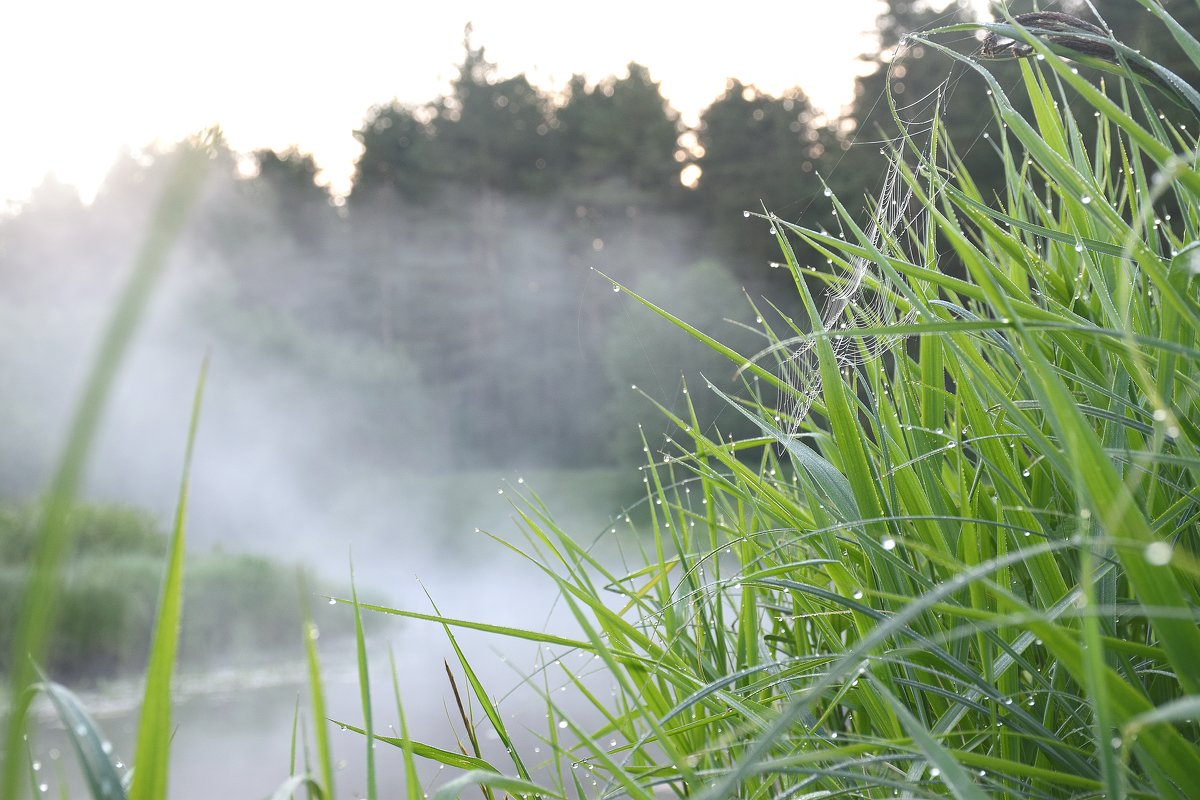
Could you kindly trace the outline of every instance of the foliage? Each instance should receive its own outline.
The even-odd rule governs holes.
[[[1197,296],[1200,190],[1195,130],[1163,121],[1130,66],[1103,90],[1052,48],[1051,30],[1010,18],[982,29],[1029,44],[1031,58],[1018,64],[1030,112],[1022,114],[988,68],[942,44],[979,26],[953,25],[913,39],[978,73],[992,93],[994,152],[1006,181],[1000,204],[989,203],[938,126],[925,148],[903,137],[891,152],[892,177],[867,228],[831,195],[845,238],[770,217],[814,329],[805,332],[784,319],[762,323],[771,345],[749,361],[627,288],[621,291],[741,366],[748,382],[738,398],[709,387],[759,432],[732,442],[707,432],[697,414],[660,407],[675,426],[674,447],[646,463],[650,545],[644,561],[614,572],[555,525],[535,495],[517,505],[528,541],[514,547],[540,564],[581,631],[570,637],[391,609],[375,610],[530,640],[549,650],[533,686],[557,680],[576,690],[602,722],[584,728],[546,688],[552,792],[588,791],[566,764],[582,765],[601,792],[648,799],[663,791],[700,798],[790,796],[1118,797],[1192,797],[1199,763],[1200,509],[1193,489],[1200,466],[1200,300]],[[819,271],[794,256],[793,239],[823,251],[835,269],[815,276],[831,286],[821,309],[806,280]],[[595,689],[598,677],[567,666],[571,650],[594,654],[616,696]],[[1107,39],[1143,76],[1156,74],[1149,60]],[[938,269],[946,249],[961,261],[964,278]],[[779,406],[757,389],[753,377],[786,395]],[[1096,111],[1100,122],[1086,139],[1077,118]],[[405,741],[396,743],[448,765],[454,761]],[[509,752],[513,770],[524,775],[524,754]],[[1200,64],[1200,44],[1183,39],[1194,63]]]
[[[47,654],[40,664],[48,676],[75,684],[132,675],[144,667],[152,638],[155,605],[168,543],[158,519],[144,510],[112,505],[76,505],[69,514],[71,549],[64,560],[62,577],[56,589],[60,606],[50,633]],[[180,661],[192,670],[299,655],[295,633],[301,622],[299,589],[290,567],[259,556],[218,552],[189,557],[180,643]],[[36,535],[41,506],[0,503],[0,606],[17,608],[26,583],[30,541]],[[0,672],[6,671],[12,640],[11,616],[0,620]],[[333,610],[320,607],[317,620],[325,623]]]
[[[693,199],[703,218],[709,221],[723,250],[735,255],[736,273],[741,280],[762,284],[765,264],[777,258],[777,251],[766,227],[746,222],[744,211],[758,212],[765,206],[790,219],[807,213],[816,195],[811,189],[806,193],[803,187],[815,187],[813,173],[820,172],[828,146],[834,148],[829,155],[841,152],[814,122],[815,112],[803,92],[797,88],[775,98],[737,80],[730,80],[724,93],[702,113],[697,138],[702,154],[695,162],[702,172]]]
[[[648,430],[641,439],[613,440],[612,445],[622,463],[636,463],[645,459],[642,451],[647,437],[655,450],[661,447],[661,418],[644,402],[647,394],[667,405],[681,408],[689,404],[697,408],[697,416],[725,436],[748,434],[751,430],[739,415],[723,414],[724,404],[711,393],[686,394],[688,376],[677,372],[679,364],[692,364],[691,377],[698,380],[701,375],[730,392],[738,385],[735,368],[717,354],[696,354],[695,342],[681,332],[656,330],[655,320],[648,320],[627,308],[620,311],[624,324],[610,337],[605,354],[606,370],[621,401],[614,402],[607,425],[613,429],[635,422],[647,424]],[[744,303],[734,279],[716,262],[702,261],[675,275],[649,274],[632,287],[644,296],[674,296],[679,298],[674,311],[702,329],[720,333],[727,343],[747,351],[758,343],[750,329],[725,321],[727,311]]]

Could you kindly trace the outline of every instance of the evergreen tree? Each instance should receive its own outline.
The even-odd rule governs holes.
[[[706,226],[731,259],[735,274],[744,281],[760,285],[765,279],[768,262],[779,260],[778,247],[768,225],[758,220],[746,220],[744,210],[760,212],[763,208],[791,221],[805,214],[822,191],[815,175],[827,146],[814,122],[814,113],[804,93],[796,87],[777,98],[736,80],[729,80],[726,92],[702,113],[698,135],[702,155],[695,161],[702,171],[694,197]]]
[[[610,179],[622,179],[634,190],[660,203],[678,196],[679,188],[679,164],[675,158],[681,126],[678,113],[668,105],[646,67],[632,61],[624,78],[609,77],[589,88],[581,75],[573,76],[565,92],[566,102],[556,115],[564,141],[567,175],[566,180],[587,185]]]
[[[364,148],[356,164],[350,201],[358,204],[367,199],[376,200],[381,195],[391,195],[410,200],[424,200],[429,198],[436,188],[435,175],[431,162],[434,152],[431,129],[418,116],[415,110],[396,101],[371,108],[362,127],[353,133]]]

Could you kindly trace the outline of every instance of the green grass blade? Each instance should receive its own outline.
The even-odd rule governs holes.
[[[306,584],[302,577],[302,592],[305,604],[304,637],[312,711],[317,763],[319,771],[320,785],[325,796],[334,797],[333,762],[325,706],[324,688],[322,682],[317,644],[320,632],[312,619],[308,603],[309,596]]]
[[[208,167],[210,143],[198,139],[183,149],[158,201],[147,234],[135,259],[132,274],[118,299],[92,364],[44,503],[40,531],[30,565],[30,577],[16,619],[10,659],[9,695],[2,764],[0,768],[0,800],[16,800],[22,775],[23,729],[25,713],[30,697],[26,689],[38,678],[32,664],[42,659],[56,603],[55,587],[60,564],[69,545],[70,532],[65,518],[78,493],[87,460],[115,379],[174,245],[199,194]]]
[[[411,740],[406,737],[392,737],[377,735],[375,740],[405,750],[411,750],[412,755],[424,758],[459,769],[478,770],[498,774],[498,770],[488,761],[453,751],[446,750]],[[366,734],[363,729],[346,722],[331,720],[335,724],[355,733]]]
[[[506,776],[498,773],[481,770],[472,770],[447,782],[433,795],[433,800],[454,800],[465,790],[477,787],[487,787],[504,790],[512,796],[519,797],[527,796],[556,798],[565,800],[565,796],[527,780]]]
[[[170,759],[172,697],[171,686],[177,652],[182,610],[186,520],[191,466],[208,368],[206,357],[200,370],[194,397],[185,453],[183,470],[166,569],[149,657],[135,750],[135,770],[130,792],[131,800],[165,800],[167,795]]]
[[[423,793],[416,770],[414,756],[414,747],[410,738],[406,718],[400,696],[398,673],[395,662],[394,653],[389,646],[389,661],[400,729],[400,738],[405,770],[405,785],[408,800],[423,800]]]
[[[371,702],[369,672],[365,638],[363,628],[361,612],[351,564],[351,584],[354,609],[356,654],[365,732],[367,776],[367,800],[377,800],[378,795],[375,764],[373,716]]]
[[[952,753],[939,743],[922,724],[887,688],[884,682],[868,671],[870,681],[889,704],[898,716],[904,728],[927,758],[931,767],[931,776],[938,778],[944,783],[957,800],[986,800],[986,796],[974,783]]]
[[[106,745],[107,740],[78,697],[64,686],[51,682],[44,682],[34,685],[31,690],[47,694],[66,729],[68,738],[78,757],[81,771],[94,800],[123,800],[126,796],[122,780],[107,751],[112,748]]]

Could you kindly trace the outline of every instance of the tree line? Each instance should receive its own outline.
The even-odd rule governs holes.
[[[189,238],[190,286],[178,316],[228,347],[234,368],[248,378],[272,370],[266,399],[321,424],[307,445],[319,454],[336,445],[366,465],[393,465],[402,458],[443,467],[514,462],[586,466],[641,453],[641,441],[629,425],[633,408],[655,418],[632,384],[668,403],[683,403],[681,377],[732,384],[731,365],[688,346],[629,304],[598,295],[610,288],[588,270],[594,266],[646,293],[665,307],[751,353],[759,348],[752,326],[726,325],[726,316],[754,323],[744,292],[796,314],[786,271],[768,268],[780,255],[769,225],[742,212],[768,209],[784,219],[819,228],[830,215],[826,184],[848,205],[871,206],[896,129],[892,108],[919,133],[936,112],[987,195],[1003,191],[988,145],[985,87],[938,53],[901,43],[905,33],[974,17],[968,5],[937,9],[917,0],[890,0],[879,20],[880,48],[844,116],[821,115],[799,86],[774,96],[733,78],[688,131],[644,64],[592,83],[577,74],[556,94],[534,87],[524,75],[502,76],[469,36],[449,93],[419,106],[388,101],[369,110],[355,135],[362,146],[349,196],[334,199],[318,183],[313,156],[296,150],[254,152],[249,178],[227,152]],[[170,155],[119,160],[92,205],[83,207],[69,189],[47,182],[18,214],[0,221],[0,273],[17,333],[47,328],[15,311],[20,295],[55,298],[66,285],[93,300],[112,290],[107,276],[127,263]],[[1137,46],[1149,20],[1136,2],[1107,0],[1093,3],[1121,39]],[[36,418],[10,437],[8,449],[21,448],[20,430],[39,431],[35,420],[47,408],[17,382],[0,389],[0,410]],[[738,434],[742,423],[705,392],[689,394],[702,416]],[[1181,56],[1167,65],[1194,81],[1195,69]],[[1197,16],[1183,0],[1171,5],[1185,24]]]

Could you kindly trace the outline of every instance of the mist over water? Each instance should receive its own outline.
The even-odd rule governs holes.
[[[245,225],[260,209],[243,182],[214,170],[208,193],[154,298],[112,398],[88,475],[89,498],[145,506],[169,517],[177,489],[192,394],[204,355],[212,359],[193,472],[191,545],[250,550],[342,569],[351,546],[372,569],[387,548],[407,562],[439,556],[447,536],[460,538],[508,517],[494,491],[526,471],[611,468],[639,449],[632,400],[607,347],[639,346],[629,306],[592,272],[594,265],[623,280],[671,289],[668,306],[715,306],[730,298],[688,298],[682,293],[711,291],[688,281],[694,233],[681,218],[631,208],[618,219],[586,220],[589,210],[553,198],[535,203],[460,194],[447,201],[455,216],[381,204],[340,215],[325,207],[317,242],[298,241],[314,230],[258,221],[251,234],[219,234],[232,221]],[[3,222],[7,236],[3,268],[6,372],[3,495],[23,498],[44,487],[104,323],[143,231],[135,225],[108,226],[111,218],[145,219],[151,191],[124,198],[101,197],[93,208],[65,207],[44,231],[27,231],[42,208]],[[627,359],[669,391],[678,389],[678,365],[654,363],[653,344]]]
[[[211,360],[193,467],[188,516],[189,549],[256,552],[348,586],[351,560],[363,599],[459,617],[571,635],[577,631],[545,576],[476,529],[520,542],[510,500],[536,489],[565,530],[597,545],[610,563],[619,563],[618,538],[632,543],[627,523],[616,533],[611,520],[640,497],[638,412],[651,432],[664,429],[652,407],[628,388],[635,381],[668,402],[679,402],[680,363],[667,327],[592,272],[593,266],[652,294],[673,310],[709,325],[738,301],[736,287],[716,265],[693,263],[696,231],[678,215],[637,208],[603,209],[552,197],[534,202],[457,193],[433,211],[381,203],[340,213],[331,206],[310,208],[321,223],[291,226],[261,217],[259,187],[217,166],[121,371],[87,474],[85,500],[150,508],[168,526],[177,496],[191,402],[203,357]],[[4,383],[0,393],[0,497],[28,501],[46,486],[100,336],[145,229],[159,165],[148,164],[136,191],[102,195],[92,207],[43,201],[0,223]],[[305,692],[294,666],[270,668],[271,680],[260,688],[205,686],[180,701],[173,797],[270,792],[284,776],[295,697]],[[441,661],[454,655],[437,625],[371,621],[380,733],[394,718],[385,645],[394,645],[411,726],[421,739],[454,749],[457,711],[447,719],[449,687]],[[346,606],[323,631],[332,716],[361,722],[352,658],[352,615]],[[489,685],[504,693],[535,671],[536,648],[467,632],[462,643]],[[123,704],[102,693],[89,701],[112,709],[100,717],[120,753],[131,758],[135,692]],[[531,731],[545,730],[545,704],[527,688],[504,705]],[[361,737],[335,731],[345,782],[361,782]],[[39,754],[68,747],[49,720]],[[381,775],[401,776],[398,754],[381,757]],[[709,362],[708,374],[732,375],[733,367]],[[267,747],[275,759],[244,759]]]

